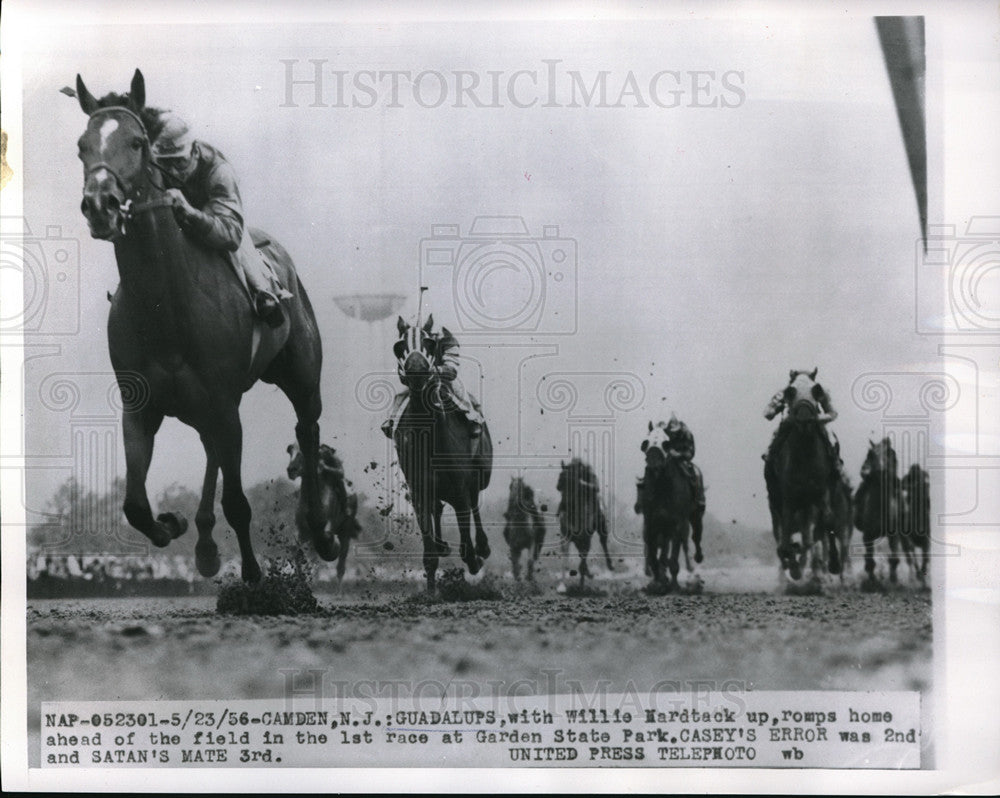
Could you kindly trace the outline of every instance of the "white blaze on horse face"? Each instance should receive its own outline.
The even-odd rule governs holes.
[[[119,127],[118,120],[111,118],[107,118],[102,124],[99,130],[100,140],[100,151],[103,157],[106,151],[110,137]]]
[[[816,383],[806,374],[800,372],[790,384],[795,392],[794,398],[790,405],[790,407],[803,401],[808,402],[819,409],[816,401],[812,393],[812,389]]]
[[[649,433],[646,439],[649,445],[646,450],[648,459],[648,453],[655,449],[659,449],[661,453],[664,451],[663,446],[668,440],[666,432],[663,427],[657,426]]]

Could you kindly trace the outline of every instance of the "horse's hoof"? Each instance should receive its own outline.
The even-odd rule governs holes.
[[[789,575],[791,579],[796,581],[800,579],[802,575],[801,567],[797,564],[793,564],[789,566]]]
[[[254,559],[243,561],[241,572],[242,580],[247,583],[256,584],[261,580],[261,569]]]
[[[339,558],[340,550],[339,542],[334,538],[317,537],[314,541],[314,547],[319,557],[328,562],[337,560]]]
[[[483,559],[489,558],[491,551],[488,542],[484,541],[481,544],[477,542],[476,547],[476,551],[477,555]]]
[[[703,562],[704,558],[702,551],[699,549],[697,549],[694,555],[694,561],[699,564]]]
[[[186,518],[177,515],[171,512],[168,512],[160,514],[157,518],[157,522],[166,528],[171,539],[175,539],[186,533],[188,526],[188,522]]]
[[[482,569],[483,563],[481,558],[475,556],[465,561],[471,575],[475,575]]]
[[[219,555],[217,546],[213,541],[205,544],[197,543],[195,549],[197,570],[201,576],[208,578],[215,576],[219,571],[221,567],[221,560]]]

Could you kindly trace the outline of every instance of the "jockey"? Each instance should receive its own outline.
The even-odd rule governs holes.
[[[810,372],[799,370],[790,371],[789,386],[801,375],[807,376],[813,382],[812,395],[822,412],[816,416],[824,432],[822,437],[836,479],[844,479],[843,462],[840,457],[839,444],[828,430],[827,425],[838,417],[837,411],[833,407],[829,394],[819,383],[815,383],[817,369]],[[774,455],[792,427],[791,419],[784,415],[773,436],[765,457],[765,477],[770,493],[776,476],[773,471]],[[769,421],[788,410],[785,394],[785,388],[773,395],[765,410],[764,417]]]
[[[163,126],[152,147],[152,157],[168,178],[167,194],[173,199],[175,215],[182,229],[212,248],[230,254],[237,274],[252,295],[255,312],[272,327],[280,326],[285,318],[279,299],[291,298],[292,294],[280,287],[270,267],[254,246],[244,223],[242,204],[234,170],[219,151],[206,143],[194,139],[186,122],[174,113],[166,112],[161,117]]]
[[[432,354],[431,370],[441,380],[450,401],[468,419],[470,436],[474,439],[481,435],[484,418],[479,404],[474,397],[465,390],[458,377],[458,341],[447,328],[442,328],[441,333],[420,332],[429,345],[428,349]],[[411,385],[405,370],[405,358],[397,354],[397,372],[401,381],[406,389],[398,394],[394,399],[389,418],[380,426],[387,438],[392,439],[394,427],[405,406],[410,394]]]

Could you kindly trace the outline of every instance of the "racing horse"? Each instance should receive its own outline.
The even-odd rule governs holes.
[[[526,574],[528,581],[533,581],[533,570],[543,544],[546,530],[543,517],[535,503],[533,489],[525,483],[522,477],[512,477],[509,488],[507,509],[504,514],[505,522],[504,537],[509,547],[514,579],[520,581],[520,556],[523,551],[527,551]]]
[[[348,492],[343,465],[335,450],[325,444],[319,446],[319,473],[320,497],[329,532],[336,536],[340,548],[336,570],[338,583],[343,580],[351,540],[358,538],[361,528],[356,518],[358,505],[357,494]],[[297,442],[293,442],[286,448],[290,458],[286,471],[289,480],[294,481],[302,477],[304,470],[304,458]],[[308,528],[303,519],[296,519],[300,530]]]
[[[579,458],[573,458],[569,463],[561,462],[561,468],[557,483],[557,489],[562,496],[558,512],[563,555],[567,555],[569,545],[572,541],[580,556],[580,586],[583,586],[585,578],[592,577],[587,564],[591,538],[596,530],[603,551],[608,570],[613,571],[607,544],[608,533],[606,519],[600,504],[598,482],[593,469]]]
[[[471,574],[477,574],[491,552],[479,512],[479,493],[487,488],[491,479],[493,452],[489,429],[484,421],[479,436],[472,436],[467,418],[450,397],[452,388],[440,373],[440,339],[432,335],[433,317],[429,315],[426,324],[411,326],[400,318],[397,325],[401,337],[392,348],[400,365],[400,375],[409,391],[409,397],[392,434],[401,470],[405,478],[424,546],[423,560],[427,590],[434,591],[439,558],[450,554],[450,548],[441,536],[441,519],[445,502],[454,509],[460,533],[460,556]],[[470,518],[475,523],[476,536],[474,545],[470,533]],[[442,327],[441,337],[454,341],[447,329]]]
[[[927,575],[930,538],[930,503],[928,474],[915,462],[901,481],[901,528],[900,533],[901,545],[907,560],[912,579],[914,574],[921,584],[925,586]],[[915,548],[921,548],[922,556],[920,565],[915,565]]]
[[[327,533],[318,488],[321,344],[312,307],[287,252],[273,240],[261,245],[281,281],[293,295],[286,303],[285,323],[273,330],[256,319],[247,294],[226,254],[207,248],[180,231],[161,174],[151,156],[151,144],[159,130],[158,110],[145,107],[145,84],[140,70],[135,71],[128,94],[109,94],[97,101],[77,75],[76,96],[89,121],[77,144],[84,171],[82,210],[92,237],[113,243],[121,283],[112,297],[108,323],[109,351],[123,401],[122,423],[127,473],[123,511],[129,523],[160,548],[186,532],[187,520],[171,512],[153,516],[145,485],[156,434],[166,416],[174,417],[198,431],[207,459],[200,504],[194,518],[199,536],[195,547],[197,568],[204,577],[214,576],[222,565],[213,537],[215,496],[219,471],[223,475],[222,508],[238,539],[244,581],[255,582],[262,576],[250,539],[251,508],[243,492],[241,469],[243,432],[239,411],[241,396],[259,380],[277,385],[291,401],[297,417],[296,438],[305,459],[299,513],[320,558],[333,561],[339,555],[337,539]],[[257,230],[255,239],[267,238]]]
[[[650,591],[667,592],[678,587],[679,554],[683,550],[687,572],[693,571],[688,545],[691,517],[695,508],[695,498],[690,480],[684,472],[680,460],[669,452],[669,441],[662,426],[654,427],[650,421],[647,437],[640,447],[645,456],[646,464],[638,504],[643,516],[643,534],[647,574],[653,577]],[[668,567],[670,576],[668,582],[666,574]]]
[[[812,553],[811,567],[814,575],[824,566],[827,544],[830,548],[831,572],[837,572],[841,569],[836,539],[832,534],[825,534],[823,520],[830,517],[830,485],[839,477],[834,472],[820,415],[818,400],[822,390],[814,380],[815,373],[798,372],[784,391],[784,401],[788,414],[778,432],[771,459],[765,465],[773,530],[782,571],[795,580],[800,579],[807,561]],[[796,533],[800,534],[801,542],[791,540]]]
[[[889,438],[883,438],[879,443],[869,441],[869,448],[861,470],[861,482],[855,494],[854,505],[854,525],[862,532],[865,549],[865,570],[869,580],[874,581],[874,543],[885,536],[889,545],[890,582],[897,583],[897,569],[899,561],[901,484],[898,475],[896,454]]]

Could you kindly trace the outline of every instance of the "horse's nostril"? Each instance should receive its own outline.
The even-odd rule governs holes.
[[[120,207],[120,202],[117,197],[113,196],[109,196],[106,203],[109,211],[117,211]]]

